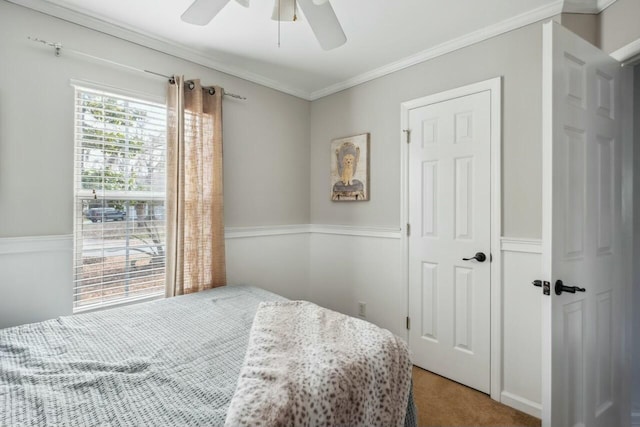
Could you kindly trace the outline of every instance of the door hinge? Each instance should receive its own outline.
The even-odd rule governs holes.
[[[409,330],[410,330],[410,319],[407,315],[406,320],[406,329]]]
[[[410,143],[411,141],[411,130],[409,129],[403,129],[404,134],[405,132],[406,138],[406,143]]]
[[[409,223],[407,223],[406,226],[406,235],[409,236],[410,236],[411,232],[411,228]]]

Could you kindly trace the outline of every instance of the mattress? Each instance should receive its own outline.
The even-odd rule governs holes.
[[[63,317],[57,319],[0,330],[0,426],[105,426],[151,425],[208,426],[223,425],[228,407],[235,390],[246,349],[253,319],[260,301],[286,300],[280,296],[257,288],[245,286],[228,286],[193,294],[96,312]],[[415,425],[415,408],[410,396],[405,425]]]

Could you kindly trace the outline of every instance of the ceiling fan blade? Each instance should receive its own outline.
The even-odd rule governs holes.
[[[330,3],[326,2],[321,5],[316,5],[313,0],[298,0],[298,3],[302,10],[312,30],[321,46],[324,50],[330,50],[338,47],[346,43],[346,36]]]
[[[181,19],[185,22],[196,25],[200,25],[203,26],[208,24],[226,5],[231,0],[195,0],[187,10],[181,15]]]

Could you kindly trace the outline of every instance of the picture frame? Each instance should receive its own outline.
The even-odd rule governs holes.
[[[330,192],[332,201],[340,202],[345,201],[369,201],[370,197],[369,180],[370,182],[369,167],[370,136],[369,132],[331,140],[330,148]]]

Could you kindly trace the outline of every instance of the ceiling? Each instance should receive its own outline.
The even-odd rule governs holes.
[[[314,99],[530,23],[551,17],[561,12],[564,2],[558,0],[330,0],[347,37],[346,45],[329,51],[322,51],[303,15],[297,22],[282,22],[280,29],[280,46],[278,46],[278,23],[270,19],[274,0],[253,0],[247,9],[232,0],[207,26],[194,26],[181,21],[180,16],[189,6],[193,0],[176,0],[160,2],[152,0],[10,0],[16,3],[116,35],[219,70],[307,99]],[[597,0],[566,0],[583,6]],[[72,41],[59,40],[63,45],[73,48]]]

